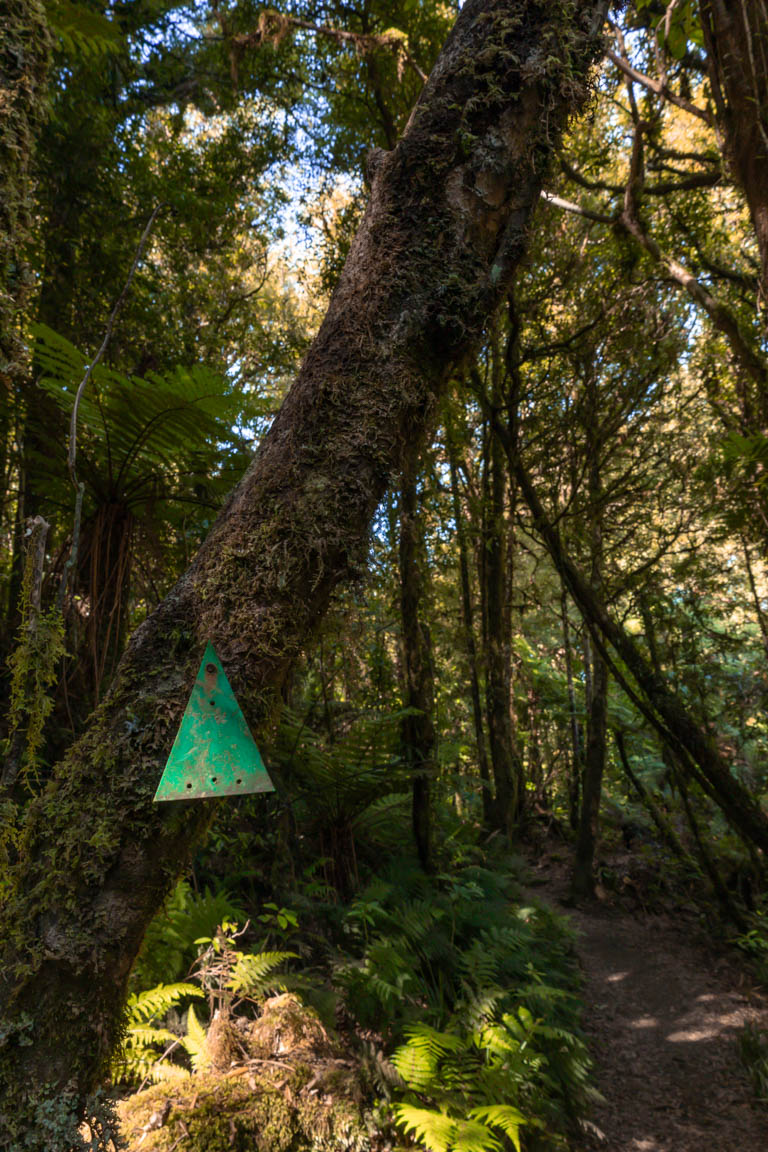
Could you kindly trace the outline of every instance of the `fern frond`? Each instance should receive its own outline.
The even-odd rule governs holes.
[[[526,1118],[519,1110],[510,1105],[502,1104],[494,1104],[475,1107],[469,1111],[469,1116],[486,1124],[499,1129],[510,1139],[518,1152],[520,1152],[520,1144],[519,1131],[520,1127],[526,1124]]]
[[[128,1029],[164,1015],[182,999],[187,996],[200,997],[204,994],[198,986],[187,983],[177,983],[175,984],[162,984],[138,994],[130,994],[127,1003]]]
[[[453,1152],[501,1152],[502,1144],[489,1127],[475,1120],[465,1119],[457,1122],[453,1145]]]
[[[185,1036],[181,1038],[181,1044],[189,1056],[194,1070],[198,1071],[208,1063],[208,1055],[206,1045],[206,1029],[198,1019],[193,1006],[190,1005],[187,1018],[187,1031]]]
[[[242,995],[259,995],[280,986],[280,981],[274,975],[276,969],[283,965],[289,960],[298,958],[296,953],[283,951],[243,955],[238,958],[227,985],[232,992]]]
[[[450,1152],[457,1128],[457,1121],[444,1113],[416,1107],[408,1104],[395,1105],[394,1112],[396,1120],[406,1135],[411,1134],[431,1152]]]

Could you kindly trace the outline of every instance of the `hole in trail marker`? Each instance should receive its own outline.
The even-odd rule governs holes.
[[[210,643],[207,647],[180,726],[155,795],[154,801],[219,797],[275,790],[272,782],[218,657]]]

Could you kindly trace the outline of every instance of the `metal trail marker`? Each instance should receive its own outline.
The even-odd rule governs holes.
[[[212,644],[208,643],[179,729],[154,798],[154,802],[232,796],[275,790],[249,728]]]

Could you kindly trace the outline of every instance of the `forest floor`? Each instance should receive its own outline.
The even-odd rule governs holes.
[[[562,907],[567,902],[569,873],[564,853],[552,852],[532,862],[532,893],[568,915],[577,933],[576,949],[584,973],[585,1027],[595,1065],[595,1083],[605,1101],[595,1105],[591,1119],[594,1127],[580,1146],[583,1152],[768,1152],[768,1107],[755,1101],[747,1073],[739,1061],[738,1036],[748,1022],[768,1030],[768,990],[756,986],[735,952],[713,942],[690,907],[648,909],[631,879],[624,895],[609,895],[583,908]]]

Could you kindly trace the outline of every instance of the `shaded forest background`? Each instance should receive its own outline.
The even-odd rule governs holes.
[[[760,4],[735,4],[747,34],[725,44],[718,4],[637,2],[613,16],[586,115],[574,121],[547,179],[515,292],[445,396],[426,452],[416,450],[376,515],[366,565],[353,587],[338,594],[259,741],[278,791],[220,807],[206,841],[150,934],[132,978],[134,1023],[166,1021],[154,1037],[135,1031],[112,1075],[134,1086],[152,1076],[197,955],[211,1014],[244,988],[264,991],[274,970],[337,1026],[340,1002],[369,1049],[379,1093],[398,1095],[386,1075],[393,1066],[410,1088],[400,1123],[437,1152],[462,1142],[434,1128],[440,1109],[461,1124],[467,1152],[504,1140],[555,1141],[587,1102],[586,1067],[562,928],[543,910],[508,921],[515,849],[555,834],[572,864],[573,898],[627,892],[645,906],[677,899],[712,917],[752,955],[768,963],[763,861],[768,842],[768,659],[765,207],[751,184],[744,151],[767,162],[768,25]],[[270,423],[318,327],[360,221],[379,152],[393,149],[458,11],[454,5],[410,0],[253,5],[134,0],[112,4],[16,2],[4,33],[4,78],[23,59],[22,123],[0,140],[4,280],[0,305],[0,534],[0,671],[5,755],[0,787],[0,878],[19,853],[24,810],[105,695],[128,640],[185,570]],[[549,1067],[550,1084],[520,1055],[514,1089],[494,1064],[492,1026],[477,1006],[488,988]],[[474,1043],[498,1077],[462,1097]],[[186,1013],[187,1063],[203,1042]],[[743,92],[728,72],[739,49]]]

